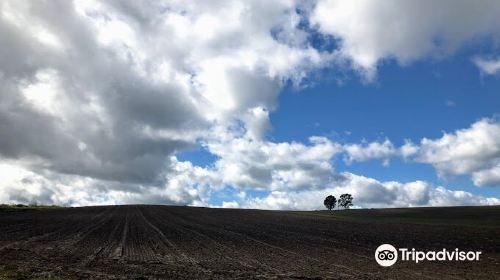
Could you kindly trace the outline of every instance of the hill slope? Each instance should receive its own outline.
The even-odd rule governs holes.
[[[500,207],[421,208],[337,211],[333,213],[322,211],[304,212],[221,209],[137,205],[51,209],[42,211],[0,212],[0,277],[24,277],[53,276],[67,279],[87,277],[105,279],[128,279],[141,277],[166,279],[233,278],[288,279],[292,278],[375,279],[397,278],[416,279],[453,279],[460,278],[491,279],[499,276],[500,248]],[[389,268],[380,267],[374,260],[375,249],[385,242],[395,246],[427,250],[456,249],[482,251],[484,257],[478,262],[423,262],[419,263],[399,262]]]

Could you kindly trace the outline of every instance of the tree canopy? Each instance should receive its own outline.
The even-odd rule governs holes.
[[[338,201],[338,205],[339,209],[341,207],[345,209],[349,209],[353,205],[352,200],[353,202],[353,196],[350,194],[346,193],[341,195]]]
[[[324,201],[324,206],[329,210],[330,210],[334,209],[336,204],[337,200],[334,195],[330,195],[326,197]]]

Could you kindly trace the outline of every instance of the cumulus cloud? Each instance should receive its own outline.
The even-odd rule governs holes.
[[[484,73],[488,75],[494,75],[500,72],[500,58],[494,59],[488,59],[479,57],[475,57],[474,59],[473,57],[473,61],[478,68]]]
[[[405,144],[403,145],[399,148],[400,154],[404,159],[405,159],[416,154],[419,151],[419,147],[415,144],[409,140],[405,140]]]
[[[240,188],[250,188],[264,190],[277,190],[311,188],[320,188],[333,177],[331,161],[332,157],[341,151],[340,145],[322,137],[311,137],[308,145],[295,142],[286,142],[276,143],[253,137],[255,132],[251,129],[241,134],[234,131],[217,132],[215,138],[208,141],[205,145],[208,151],[219,158],[214,165],[216,170],[222,178],[224,184]],[[227,135],[221,139],[221,134]]]
[[[160,186],[131,183],[127,183],[97,179],[86,176],[63,174],[50,171],[34,172],[11,162],[0,162],[0,173],[3,177],[0,181],[0,201],[14,203],[32,203],[66,205],[71,206],[104,205],[136,203],[171,204],[188,204],[198,206],[204,206],[208,204],[208,195],[210,185],[216,185],[218,180],[211,171],[194,166],[189,162],[180,162],[173,156],[168,167],[168,176],[166,185]]]
[[[402,183],[395,181],[381,182],[375,179],[357,175],[347,172],[337,173],[331,163],[333,158],[345,152],[342,145],[321,137],[312,137],[309,144],[281,142],[277,143],[255,138],[252,130],[245,131],[220,128],[226,130],[215,132],[219,137],[204,144],[206,149],[219,157],[213,165],[205,167],[195,166],[187,161],[180,161],[174,156],[169,159],[170,163],[166,169],[164,186],[130,184],[126,185],[81,176],[69,175],[62,176],[49,172],[39,174],[7,164],[1,165],[0,170],[5,174],[11,174],[0,186],[4,191],[0,200],[24,203],[34,202],[78,205],[128,203],[153,203],[184,204],[230,208],[236,207],[270,209],[321,209],[321,201],[325,194],[333,194],[337,196],[343,193],[352,193],[358,207],[398,207],[421,206],[478,205],[494,205],[500,203],[499,198],[485,197],[467,192],[450,190],[440,186],[436,187],[425,181],[418,181]],[[210,196],[223,192],[227,188],[235,189],[238,193],[229,200],[222,201],[220,205],[209,203]],[[256,190],[263,191],[263,196],[247,195]]]
[[[1,156],[13,159],[20,159],[31,168],[52,170],[64,174],[73,174],[108,180],[143,183],[151,183],[157,180],[168,160],[168,155],[192,144],[198,131],[204,129],[206,118],[201,114],[203,103],[194,99],[189,85],[181,80],[158,82],[151,81],[142,72],[153,58],[138,55],[147,52],[138,46],[138,31],[129,30],[128,36],[114,38],[123,42],[101,42],[96,24],[106,15],[111,19],[102,25],[113,24],[113,19],[117,17],[111,10],[98,10],[89,15],[83,11],[78,11],[70,1],[55,1],[48,4],[11,1],[4,1],[2,5],[0,29],[3,38],[8,38],[9,43],[3,47],[0,56],[2,66],[0,112],[2,124],[0,146]],[[65,48],[58,48],[37,39],[38,29],[43,29]]]
[[[338,0],[319,0],[310,16],[311,22],[316,25],[319,31],[340,40],[340,49],[343,54],[351,59],[356,66],[366,72],[369,76],[373,76],[378,62],[384,59],[395,59],[403,65],[427,55],[436,56],[441,56],[449,54],[461,46],[465,42],[469,42],[480,37],[492,36],[498,38],[500,31],[498,20],[500,16],[500,4],[494,0],[475,2],[465,0],[435,1],[386,1],[382,3],[365,0],[346,1]]]
[[[308,190],[287,192],[279,191],[274,191],[267,195],[262,197],[249,198],[240,203],[242,206],[248,208],[307,210],[314,210],[325,208],[320,202],[324,199],[325,194],[332,194],[338,197],[343,193],[349,193],[353,194],[355,205],[363,207],[411,207],[434,206],[475,205],[499,205],[500,199],[483,197],[462,191],[452,191],[440,186],[435,187],[426,182],[420,181],[416,181],[407,183],[391,182],[380,182],[374,179],[356,175],[349,173],[342,173],[340,179],[334,182],[329,186],[325,188],[317,190]]]
[[[384,141],[376,141],[370,142],[364,141],[360,144],[356,143],[344,144],[342,148],[344,153],[344,160],[348,165],[355,161],[362,162],[372,160],[382,160],[382,164],[385,166],[389,165],[390,158],[394,157],[401,156],[405,159],[417,153],[419,147],[407,139],[403,145],[397,149],[390,140],[386,138]]]
[[[355,161],[381,160],[385,166],[392,157],[401,157],[421,163],[430,164],[434,167],[440,177],[445,177],[455,175],[466,175],[470,176],[475,186],[500,186],[500,122],[495,118],[484,118],[473,123],[470,127],[443,134],[440,138],[434,139],[424,138],[416,144],[408,140],[401,147],[395,147],[388,138],[382,142],[377,141],[358,144],[354,143],[343,145],[344,160],[349,164]]]
[[[225,207],[250,206],[252,199],[244,194],[249,190],[268,191],[282,208],[293,207],[285,200],[294,194],[316,195],[337,183],[355,193],[365,206],[385,202],[400,205],[432,204],[432,188],[415,186],[395,187],[398,183],[382,183],[350,174],[337,174],[332,163],[332,158],[343,153],[347,162],[380,159],[387,163],[391,156],[417,157],[444,170],[449,169],[433,158],[429,148],[408,143],[397,149],[390,141],[356,144],[340,144],[323,137],[310,137],[308,143],[267,141],[266,134],[271,128],[269,113],[277,109],[277,96],[284,84],[300,85],[310,72],[326,67],[342,66],[345,57],[350,57],[358,68],[371,69],[384,57],[395,57],[403,63],[436,50],[452,49],[475,34],[494,33],[498,6],[487,1],[473,9],[465,2],[458,3],[438,21],[435,16],[443,11],[442,2],[427,11],[418,3],[393,3],[400,13],[388,9],[388,15],[380,16],[381,10],[367,2],[358,2],[354,8],[330,1],[321,1],[316,5],[291,0],[275,1],[167,1],[68,1],[56,0],[46,3],[22,1],[0,1],[0,35],[4,40],[0,53],[0,201],[5,202],[32,202],[77,205],[126,203],[154,203],[208,205],[210,196],[226,187],[237,188],[241,195],[221,204]],[[176,153],[200,144],[217,158],[213,165],[202,167],[177,159]],[[321,32],[341,38],[340,49],[327,51],[313,47],[311,40],[311,22]],[[480,185],[496,182],[498,163],[490,158],[487,165],[467,169]],[[422,25],[415,24],[416,17],[407,14],[416,8],[418,17],[428,14]],[[367,25],[354,25],[361,17],[366,18]],[[444,197],[452,197],[455,193],[443,188]],[[298,203],[295,207],[311,208],[312,199],[308,205]],[[388,32],[380,26],[388,26],[400,32]],[[428,38],[438,38],[444,42],[437,44]]]
[[[452,133],[445,133],[441,138],[435,139],[422,139],[416,159],[417,161],[430,164],[437,170],[438,174],[442,176],[451,175],[471,175],[476,186],[499,185],[500,181],[500,174],[498,171],[500,164],[500,124],[498,120],[485,118],[474,123],[468,128],[458,130]]]
[[[346,172],[337,173],[331,163],[334,157],[342,154],[355,160],[387,159],[392,156],[399,156],[411,158],[418,156],[421,150],[426,151],[426,147],[420,146],[408,141],[397,149],[389,140],[362,144],[340,144],[325,138],[317,137],[310,138],[310,146],[299,143],[275,143],[263,140],[256,140],[249,131],[237,131],[238,135],[226,136],[227,141],[207,144],[206,149],[219,157],[211,171],[220,177],[224,186],[239,189],[240,193],[237,200],[223,201],[221,207],[237,207],[271,209],[322,209],[321,203],[326,193],[338,196],[343,193],[351,193],[356,199],[356,205],[363,207],[403,207],[426,206],[481,205],[495,205],[500,203],[499,199],[492,197],[485,197],[462,191],[451,190],[441,186],[434,186],[426,181],[401,182],[393,181],[381,182],[375,179]],[[268,191],[264,196],[246,196],[246,192],[256,189]]]
[[[240,207],[239,203],[235,201],[231,201],[227,202],[228,201],[223,201],[221,207],[222,208],[238,208]]]
[[[331,54],[323,54],[310,46],[306,35],[298,27],[300,19],[294,1],[282,1],[271,3],[264,1],[223,1],[207,4],[183,1],[161,2],[110,1],[105,3],[94,1],[53,1],[49,3],[3,1],[0,5],[0,34],[6,41],[0,52],[0,128],[0,156],[35,173],[50,172],[64,176],[80,176],[98,180],[164,188],[165,194],[176,186],[171,174],[174,154],[194,145],[215,125],[223,126],[241,120],[255,138],[261,138],[266,126],[267,111],[275,108],[277,95],[283,82],[299,83],[309,69],[320,67],[332,58]],[[183,202],[191,200],[172,196],[172,201]]]
[[[347,144],[343,147],[346,153],[345,161],[350,164],[354,161],[364,161],[376,159],[382,159],[385,166],[389,165],[389,158],[396,156],[398,152],[390,140],[386,139],[382,142],[373,142],[364,144]]]
[[[482,170],[476,171],[472,173],[472,177],[473,181],[476,186],[499,186],[500,184],[500,165],[496,164],[498,165],[488,168]]]
[[[347,164],[372,160],[382,160],[383,165],[388,165],[390,158],[399,157],[409,160],[432,165],[440,177],[446,177],[452,175],[466,175],[470,176],[475,186],[500,186],[500,122],[495,118],[484,118],[473,123],[470,127],[443,134],[440,138],[435,139],[423,138],[416,144],[408,140],[401,147],[395,147],[389,139],[382,141],[346,144],[342,145],[342,153]]]

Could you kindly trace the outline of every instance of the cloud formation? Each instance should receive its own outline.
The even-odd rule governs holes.
[[[445,133],[441,138],[435,139],[422,138],[416,160],[420,162],[432,164],[440,176],[455,175],[471,175],[475,186],[500,186],[500,123],[498,120],[485,118],[474,123],[468,128],[458,130],[452,133]]]
[[[359,206],[366,207],[411,207],[434,206],[475,205],[499,205],[500,199],[494,198],[488,198],[461,191],[455,191],[449,190],[441,186],[434,187],[423,181],[416,181],[407,183],[391,182],[380,182],[374,179],[364,177],[348,173],[342,173],[344,179],[340,181],[334,186],[318,190],[310,190],[295,192],[289,192],[273,191],[267,196],[248,199],[238,204],[240,207],[251,208],[276,209],[292,209],[315,210],[324,208],[318,201],[322,201],[327,194],[332,194],[338,197],[343,193],[351,193],[355,199],[354,203]],[[234,202],[225,206],[229,207],[235,207]]]
[[[353,174],[336,172],[331,159],[342,154],[347,162],[381,159],[385,163],[393,156],[416,157],[419,161],[429,163],[445,174],[472,174],[476,185],[498,184],[498,152],[486,150],[476,164],[462,171],[458,165],[461,159],[452,158],[444,163],[439,160],[440,149],[453,149],[461,143],[462,133],[451,140],[425,140],[419,146],[409,142],[397,149],[388,138],[382,142],[340,144],[323,137],[311,136],[308,143],[268,141],[266,134],[271,126],[268,114],[277,108],[277,99],[282,86],[289,84],[300,86],[310,73],[326,67],[344,67],[346,57],[354,62],[354,68],[374,73],[378,60],[394,57],[403,64],[428,54],[450,52],[474,36],[482,36],[497,32],[498,5],[488,1],[473,7],[467,2],[453,3],[454,9],[446,12],[442,3],[430,10],[420,3],[398,2],[381,17],[382,10],[367,1],[350,2],[320,1],[314,5],[299,1],[152,1],[70,1],[57,0],[49,2],[0,1],[0,35],[4,40],[0,55],[0,202],[32,202],[77,205],[131,203],[155,203],[209,205],[210,196],[227,188],[235,188],[241,195],[221,205],[229,207],[296,208],[310,209],[316,207],[312,199],[326,191],[349,191],[354,193],[361,205],[439,205],[466,203],[473,198],[481,204],[491,204],[493,200],[431,186],[425,182],[381,182]],[[217,158],[213,165],[202,167],[175,157],[178,152],[199,145]],[[342,40],[338,49],[328,50],[314,45],[311,39],[313,31]],[[245,194],[252,189],[270,193],[266,198],[249,197]],[[477,130],[497,131],[494,123],[486,120]],[[417,25],[410,11],[426,18],[425,24]],[[386,32],[386,26],[402,32]],[[359,26],[353,22],[367,22]]]
[[[328,64],[335,59],[335,54],[321,52],[311,46],[306,33],[300,27],[299,3],[292,1],[221,1],[209,4],[192,1],[147,2],[123,1],[53,1],[49,3],[2,1],[0,9],[0,34],[7,44],[0,50],[0,93],[0,153],[5,170],[17,174],[3,185],[3,201],[39,200],[43,202],[75,204],[122,203],[138,201],[203,204],[202,194],[207,184],[216,189],[228,180],[235,183],[261,183],[253,187],[263,188],[267,171],[254,167],[226,165],[221,160],[220,169],[228,172],[224,178],[210,178],[211,171],[192,166],[190,162],[178,162],[174,154],[204,141],[216,151],[216,144],[229,141],[211,131],[223,130],[234,126],[248,130],[247,137],[259,140],[269,125],[267,112],[276,108],[276,99],[283,83],[299,84],[309,71]],[[252,174],[242,173],[240,181],[230,180],[235,167]],[[303,164],[299,161],[294,168],[298,170]],[[69,195],[70,189],[75,192],[74,198]]]
[[[480,69],[482,73],[484,73],[488,75],[494,75],[500,72],[500,58],[494,59],[488,59],[480,57],[474,57],[473,60],[476,66]]]
[[[473,123],[470,127],[457,130],[453,132],[445,132],[442,137],[434,139],[424,138],[417,144],[407,140],[403,146],[397,148],[388,138],[383,141],[365,142],[360,144],[354,143],[341,145],[345,161],[349,164],[355,161],[361,162],[371,160],[381,160],[384,165],[388,165],[390,158],[399,157],[421,163],[432,165],[440,177],[459,175],[466,175],[470,176],[474,185],[479,187],[488,186],[500,186],[500,123],[497,118],[483,118]]]
[[[498,38],[500,31],[498,20],[500,16],[500,4],[494,0],[475,2],[465,0],[435,1],[400,1],[396,0],[386,1],[382,3],[365,0],[344,1],[340,0],[319,0],[310,17],[311,22],[323,33],[328,34],[340,40],[340,50],[343,55],[352,59],[353,63],[369,76],[373,76],[379,61],[386,59],[395,59],[401,64],[407,64],[424,56],[433,56],[438,57],[450,54],[466,42],[470,42],[480,37],[494,36]]]
[[[399,151],[397,150],[389,139],[386,139],[382,142],[374,142],[362,144],[348,144],[344,145],[343,149],[345,150],[345,159],[346,163],[350,164],[354,161],[358,161],[361,162],[375,159],[379,159],[383,160],[383,163],[386,167],[389,163],[389,159],[399,154]]]
[[[356,204],[365,207],[390,207],[464,205],[495,205],[500,203],[500,198],[478,196],[468,192],[450,190],[442,186],[436,186],[424,181],[403,182],[392,181],[384,182],[347,172],[336,172],[331,163],[336,156],[343,156],[346,161],[363,161],[382,159],[383,163],[396,156],[431,164],[436,163],[425,159],[426,155],[438,153],[460,156],[461,145],[452,140],[448,145],[449,151],[438,151],[434,143],[443,142],[445,137],[436,140],[422,139],[420,146],[409,141],[397,149],[388,139],[381,142],[375,142],[360,144],[341,144],[322,137],[310,137],[311,146],[298,143],[276,143],[251,138],[248,131],[238,135],[226,136],[227,141],[209,144],[205,147],[219,158],[215,163],[213,168],[209,168],[214,176],[221,178],[223,186],[234,188],[242,192],[235,200],[221,202],[223,207],[235,207],[277,209],[321,209],[320,202],[327,193],[339,196],[343,193],[351,193],[356,199]],[[478,148],[485,146],[474,143],[467,143],[472,150],[464,161],[482,160]],[[482,131],[473,133],[496,133],[491,128],[483,125],[493,120],[485,119],[472,125]],[[267,195],[255,197],[247,196],[246,192],[254,189],[270,191]],[[463,137],[464,131],[468,134],[468,129],[455,131],[461,143],[478,137]],[[450,159],[440,155],[434,155],[446,164],[450,164]],[[498,137],[480,141],[492,141],[499,145]],[[497,150],[488,156],[499,158]]]
[[[173,2],[168,3],[111,1],[104,3],[92,1],[54,1],[48,4],[13,1],[1,2],[0,33],[7,43],[0,52],[2,97],[0,105],[0,153],[3,157],[20,160],[31,168],[84,176],[106,180],[158,185],[165,183],[163,174],[171,155],[192,145],[215,123],[222,125],[240,118],[250,125],[257,125],[251,116],[245,113],[253,107],[274,108],[281,83],[289,79],[299,82],[308,67],[316,67],[325,61],[318,51],[309,46],[304,36],[297,28],[297,16],[293,2],[285,1],[275,3],[223,1],[215,5]],[[276,30],[275,37],[269,30]]]

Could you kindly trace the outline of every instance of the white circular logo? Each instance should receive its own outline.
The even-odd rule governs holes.
[[[398,257],[396,248],[393,246],[389,244],[382,244],[376,249],[375,254],[375,259],[379,265],[386,267],[391,266],[396,263]]]

